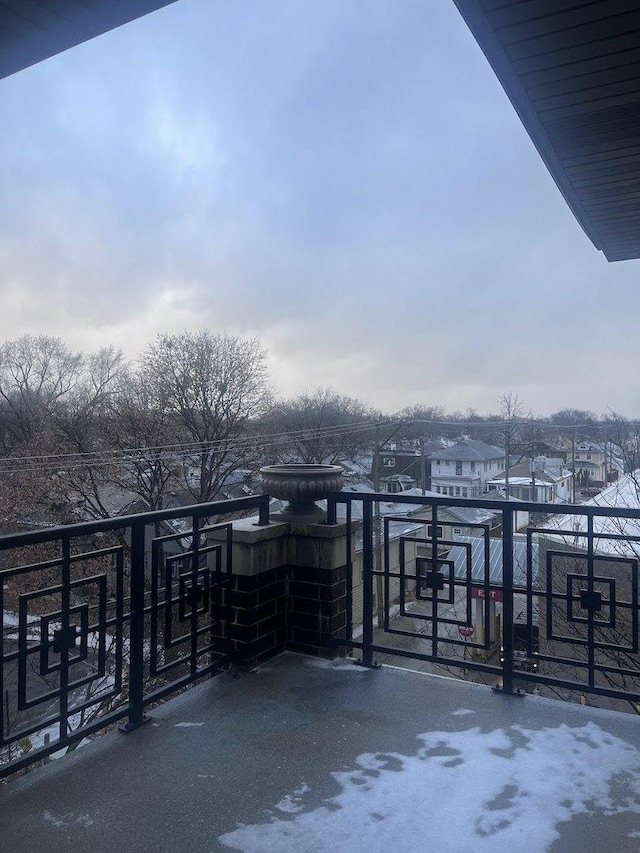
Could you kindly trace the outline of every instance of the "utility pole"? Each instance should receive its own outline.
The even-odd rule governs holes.
[[[426,465],[425,444],[425,440],[423,436],[420,440],[421,454],[421,490],[423,497],[426,492]]]
[[[572,462],[571,466],[572,476],[572,502],[574,505],[576,501],[576,497],[575,456],[575,442],[576,432],[574,426],[572,429]]]
[[[536,488],[535,465],[535,444],[536,443],[532,442],[531,451],[532,456],[531,467],[531,478],[532,492],[531,497],[532,501],[536,502]]]

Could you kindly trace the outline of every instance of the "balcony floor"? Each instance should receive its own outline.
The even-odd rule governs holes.
[[[256,672],[212,679],[152,711],[153,721],[133,734],[108,733],[69,755],[0,788],[0,849],[33,853],[62,851],[208,853],[228,850],[308,853],[398,850],[473,853],[511,851],[637,851],[640,847],[640,721],[635,717],[529,696],[523,699],[497,695],[486,687],[388,667],[372,671],[285,653]]]

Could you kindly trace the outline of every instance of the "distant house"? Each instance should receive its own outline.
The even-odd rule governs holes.
[[[489,481],[500,473],[504,468],[505,453],[502,449],[478,440],[466,439],[446,449],[431,454],[431,489],[439,494],[458,497],[477,497],[487,491]]]
[[[405,474],[395,474],[390,476],[381,478],[381,487],[382,491],[388,492],[393,494],[403,492],[412,489],[418,485],[415,479]]]
[[[383,481],[395,476],[405,476],[413,480],[413,485],[418,484],[422,485],[423,473],[425,481],[424,486],[426,490],[430,488],[431,463],[425,458],[423,472],[423,462],[420,450],[414,449],[400,449],[392,448],[381,450],[379,454],[379,475]]]
[[[513,466],[509,470],[509,496],[525,501],[549,503],[567,503],[571,501],[573,474],[564,468],[562,459],[550,459],[544,456],[539,456],[532,460],[528,460]],[[489,481],[489,487],[497,489],[506,490],[507,472],[503,472]]]
[[[617,479],[620,474],[624,473],[624,466],[622,460],[622,450],[616,445],[610,442],[597,442],[589,440],[584,440],[577,443],[575,449],[574,463],[576,482],[584,486],[595,485],[603,486]]]

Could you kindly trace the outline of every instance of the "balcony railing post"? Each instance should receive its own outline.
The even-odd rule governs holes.
[[[144,593],[145,575],[145,540],[146,526],[144,520],[140,519],[133,522],[131,526],[131,610],[129,648],[129,713],[127,723],[121,727],[121,731],[128,732],[135,730],[149,719],[144,714],[144,615],[145,597]]]
[[[326,522],[329,526],[337,523],[337,503],[335,498],[331,496],[327,497],[327,517]]]
[[[259,513],[258,526],[268,526],[270,523],[270,497],[267,495],[265,495],[259,506]]]
[[[502,653],[503,681],[502,692],[513,695],[513,664],[514,660],[513,647],[513,622],[514,618],[513,595],[513,511],[508,507],[503,507],[502,518],[503,531],[502,535],[503,565],[503,596]]]
[[[373,583],[374,579],[373,570],[374,564],[373,541],[373,504],[371,500],[363,499],[363,636],[362,665],[367,666],[373,666],[372,646],[373,640],[373,618],[374,614],[373,597]]]

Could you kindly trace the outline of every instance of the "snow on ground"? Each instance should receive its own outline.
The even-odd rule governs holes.
[[[386,850],[491,853],[511,853],[519,849],[532,853],[547,851],[558,836],[557,825],[577,815],[599,810],[608,815],[625,811],[637,814],[640,833],[640,751],[591,723],[581,728],[559,727],[532,731],[518,726],[483,733],[479,728],[458,732],[434,732],[419,736],[422,743],[415,755],[390,754],[362,754],[352,771],[332,774],[343,790],[318,808],[304,810],[304,793],[295,790],[274,807],[282,811],[283,802],[303,809],[287,818],[275,815],[269,823],[242,826],[218,839],[227,847],[246,853],[280,853],[285,850],[307,853],[367,853]],[[612,782],[623,782],[624,800],[612,790]]]
[[[345,659],[306,658],[304,664],[317,668],[345,671],[362,674],[367,671],[365,668],[358,666],[353,662],[344,662]]]

